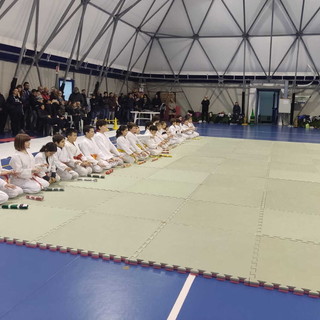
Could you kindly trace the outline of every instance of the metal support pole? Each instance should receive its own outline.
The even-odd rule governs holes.
[[[66,70],[65,71],[63,82],[65,83],[65,81],[67,77],[70,70],[71,64],[75,49],[79,39],[80,39],[80,35],[82,31],[82,27],[86,10],[87,6],[88,3],[86,2],[83,4],[81,16],[80,18],[79,25],[80,26],[77,31],[76,34],[72,48],[68,61]]]
[[[17,78],[19,73],[22,61],[23,55],[25,51],[26,47],[26,43],[29,35],[30,29],[34,14],[36,5],[37,4],[37,0],[34,0],[31,8],[29,17],[26,29],[24,36],[23,43],[21,48],[19,57],[17,65],[15,70],[14,77],[15,78]]]
[[[9,12],[12,7],[16,4],[18,0],[14,0],[4,11],[0,16],[0,20]]]
[[[121,10],[124,0],[122,0],[118,2],[118,3],[107,20],[106,22],[100,30],[98,34],[92,42],[85,53],[82,57],[78,64],[80,66],[84,61],[92,49],[101,38],[114,22],[113,19],[119,9]]]
[[[295,101],[295,97],[296,93],[293,93],[292,96],[291,108],[290,119],[290,124],[292,127],[293,123],[294,111]]]
[[[242,106],[241,104],[242,109],[242,113],[244,116],[245,112],[245,108],[246,98],[245,100],[246,92],[244,91],[242,91]]]
[[[276,0],[272,0],[272,8],[271,25],[270,41],[269,58],[269,64],[268,73],[268,77],[270,77],[271,73],[271,69],[272,53],[273,35],[274,19],[275,1]]]

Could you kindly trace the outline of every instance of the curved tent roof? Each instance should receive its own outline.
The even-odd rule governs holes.
[[[148,74],[171,74],[180,75],[191,74],[217,75],[221,76],[231,74],[255,74],[267,77],[279,75],[301,73],[318,73],[320,66],[320,2],[315,0],[154,0],[0,0],[0,43],[7,45],[29,49],[35,51],[67,58],[80,66],[91,63],[106,67]]]

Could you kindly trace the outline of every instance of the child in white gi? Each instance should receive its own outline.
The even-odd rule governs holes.
[[[130,143],[126,138],[127,132],[128,134],[128,129],[126,125],[121,125],[116,132],[117,144],[118,151],[120,152],[123,159],[126,163],[131,163],[131,164],[139,160],[138,154],[135,153],[135,149],[133,149]]]
[[[129,142],[131,146],[135,151],[136,154],[138,155],[139,159],[144,160],[149,156],[148,152],[144,146],[143,147],[143,142],[139,141],[139,140],[136,134],[138,126],[134,123],[130,122],[132,123],[128,123],[127,128],[128,128],[128,132],[126,136],[126,138]]]
[[[102,159],[108,162],[109,162],[112,167],[121,166],[124,164],[123,160],[121,157],[120,153],[117,149],[112,143],[106,133],[109,130],[107,126],[107,122],[104,120],[97,120],[96,125],[96,133],[94,137],[94,139],[102,154]]]
[[[40,168],[40,172],[38,172],[38,176],[39,176],[43,179],[48,181],[51,184],[55,182],[60,181],[60,177],[57,175],[56,171],[56,167],[54,159],[54,155],[56,154],[57,150],[57,146],[53,142],[49,142],[41,148],[39,153],[35,156],[35,160],[36,166]]]
[[[0,166],[0,176],[4,178],[2,180],[0,177],[0,204],[1,204],[5,202],[10,198],[14,198],[18,196],[24,192],[21,188],[10,183],[10,175],[14,175],[16,173],[12,170],[3,170],[1,164]]]
[[[87,161],[86,157],[82,154],[80,150],[76,144],[77,136],[77,130],[73,129],[68,129],[66,132],[67,141],[65,143],[65,148],[67,152],[67,161],[64,163],[70,167],[80,175],[78,176],[87,176],[87,175],[92,173],[92,167],[91,163]]]
[[[84,139],[82,141],[79,145],[80,149],[89,162],[92,164],[93,172],[97,173],[101,173],[104,169],[105,170],[112,168],[112,164],[104,160],[103,159],[103,155],[93,138],[95,133],[94,132],[94,127],[88,125],[84,127],[83,131],[85,135]]]
[[[170,143],[173,144],[181,144],[184,140],[180,135],[180,127],[177,126],[177,123],[175,118],[173,118],[169,121],[171,121],[171,125],[168,130],[171,135]]]
[[[41,171],[42,168],[36,167],[34,158],[32,154],[27,151],[30,147],[30,136],[26,134],[18,134],[15,138],[14,145],[16,152],[11,158],[9,164],[15,172],[11,179],[12,184],[18,186],[26,193],[36,193],[49,186],[49,182],[39,177],[38,175]]]
[[[194,137],[198,137],[199,135],[199,134],[196,130],[196,128],[193,123],[192,117],[190,116],[187,117],[188,121],[188,123],[189,129],[190,127],[193,133]]]
[[[153,125],[149,128],[151,134],[146,142],[146,143],[148,150],[151,154],[152,155],[156,156],[161,154],[163,152],[163,148],[162,147],[165,143],[165,142],[160,140],[157,136],[157,127]]]
[[[64,148],[65,144],[65,139],[62,135],[58,134],[52,137],[53,143],[55,143],[57,147],[57,153],[54,155],[54,159],[57,170],[57,174],[60,176],[61,180],[67,181],[70,180],[77,179],[80,175],[65,163],[69,163],[68,155],[66,149]]]

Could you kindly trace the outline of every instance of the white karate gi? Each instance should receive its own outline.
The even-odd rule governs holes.
[[[136,153],[140,154],[143,152],[147,152],[143,145],[146,142],[141,142],[136,135],[129,131],[126,136],[127,142],[128,140],[131,146],[135,151]],[[139,157],[140,159],[138,160],[145,160],[148,156],[147,154],[146,156],[140,155]]]
[[[58,175],[60,176],[61,180],[67,181],[69,180],[76,179],[80,176],[79,175],[76,171],[72,170],[68,171],[66,169],[72,167],[68,167],[65,163],[69,162],[68,158],[68,154],[65,148],[62,148],[62,150],[59,146],[56,153],[54,156],[54,160],[57,170]]]
[[[14,198],[22,194],[23,192],[23,191],[20,187],[16,186],[15,187],[14,189],[4,187],[11,181],[6,181],[5,179],[1,179],[0,177],[0,204],[4,203],[5,202],[10,198]],[[8,171],[3,169],[2,168],[0,164],[0,166],[0,171]],[[10,179],[9,176],[8,178]]]
[[[192,131],[190,132],[193,132],[193,136],[194,138],[199,136],[199,134],[196,130],[196,128],[192,122],[189,122],[188,125],[190,129],[191,127]]]
[[[56,167],[54,159],[54,156],[51,156],[46,159],[45,152],[39,152],[35,157],[35,161],[36,167],[40,168],[42,170],[37,174],[41,177],[48,176],[49,178],[52,177],[56,179],[56,181],[60,181],[60,178],[56,171]]]
[[[32,173],[32,171],[36,168],[34,156],[28,152],[26,153],[20,151],[16,151],[16,152],[11,158],[9,163],[12,168],[18,175],[11,177],[11,183],[15,185],[20,187],[25,193],[35,193],[40,192],[42,188],[45,188],[49,186],[49,182],[43,179]]]
[[[103,170],[110,169],[112,166],[108,161],[102,160],[103,156],[99,148],[95,142],[94,139],[90,139],[86,137],[84,137],[82,141],[79,145],[79,147],[82,152],[89,162],[92,164],[93,172],[97,173],[101,173]]]
[[[114,160],[108,163],[110,163],[112,167],[123,165],[123,160],[119,157],[121,156],[119,152],[115,146],[113,145],[108,136],[104,133],[97,132],[94,137],[94,139],[99,149],[102,154],[102,159],[107,161]]]
[[[171,125],[169,128],[169,132],[172,136],[172,138],[170,138],[170,144],[181,144],[184,140],[183,138],[178,136],[177,128],[175,126]]]
[[[85,167],[81,166],[81,162],[83,161],[87,161],[86,157],[83,155],[77,145],[69,142],[70,141],[66,141],[65,144],[65,149],[66,153],[62,154],[67,157],[66,158],[65,164],[72,168],[75,171],[82,177],[87,176],[87,175],[92,173],[92,168],[91,166]]]
[[[146,142],[146,143],[148,150],[151,154],[152,155],[159,155],[161,154],[163,150],[159,145],[159,143],[162,141],[157,137],[152,135],[151,134]]]
[[[195,135],[194,135],[192,130],[189,129],[191,128],[187,125],[183,124],[181,128],[183,129],[181,130],[185,132],[181,134],[184,135],[187,139],[191,139],[195,137]]]
[[[165,133],[166,134],[162,134],[163,130],[163,129],[159,130],[158,130],[156,134],[156,136],[161,142],[167,139],[168,135]],[[162,149],[167,149],[169,147],[169,143],[167,142],[165,142],[162,146],[161,145]]]
[[[121,136],[117,138],[117,144],[118,150],[122,155],[123,158],[126,163],[133,163],[135,162],[135,158],[132,156],[135,151],[136,150],[132,148],[130,143],[129,142],[124,136]]]

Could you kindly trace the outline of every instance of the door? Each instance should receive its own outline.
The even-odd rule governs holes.
[[[279,99],[279,90],[266,90],[258,89],[258,94],[256,114],[257,123],[266,124],[277,124],[278,111]]]

